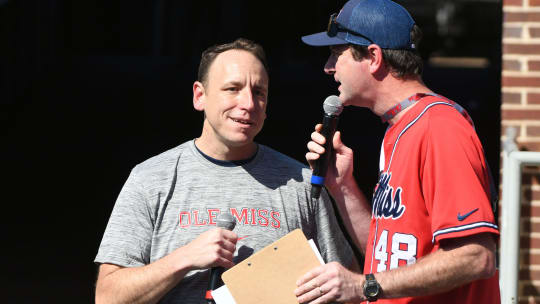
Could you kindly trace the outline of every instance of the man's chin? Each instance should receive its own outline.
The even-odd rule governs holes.
[[[350,101],[344,94],[340,92],[340,95],[339,93],[338,97],[341,102],[343,106],[347,106],[350,105]]]
[[[246,146],[251,144],[255,141],[253,136],[249,136],[246,134],[241,134],[235,136],[228,139],[228,145],[232,147],[238,148]]]
[[[343,106],[350,106],[365,107],[365,106],[358,96],[349,96],[342,93],[338,96]]]

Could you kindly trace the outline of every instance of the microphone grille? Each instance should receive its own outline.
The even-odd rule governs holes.
[[[334,95],[331,95],[326,98],[323,104],[323,108],[325,113],[329,115],[337,116],[340,115],[343,109],[343,105],[338,97]]]
[[[231,214],[227,213],[221,213],[217,218],[216,220],[217,224],[218,227],[221,228],[232,231],[234,228],[236,224],[236,220],[235,219]]]

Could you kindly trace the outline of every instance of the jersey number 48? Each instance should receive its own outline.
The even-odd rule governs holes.
[[[399,267],[400,260],[402,264],[413,264],[416,262],[417,252],[417,239],[414,235],[395,232],[391,237],[391,245],[388,249],[388,230],[383,230],[376,244],[375,248],[374,257],[378,261],[377,272],[381,272]],[[390,264],[388,269],[388,260],[390,257]]]

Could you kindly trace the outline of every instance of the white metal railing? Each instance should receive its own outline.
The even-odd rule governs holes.
[[[499,281],[501,292],[501,303],[505,304],[509,303],[513,304],[518,302],[519,260],[520,220],[521,198],[521,169],[523,165],[536,165],[540,164],[540,152],[529,152],[517,151],[517,147],[515,143],[516,130],[513,128],[507,128],[507,138],[503,146],[504,150],[503,157],[503,179],[502,190],[500,243],[499,268]]]

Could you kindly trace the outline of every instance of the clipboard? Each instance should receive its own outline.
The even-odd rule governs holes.
[[[237,304],[248,304],[252,303],[269,304],[298,304],[294,293],[296,282],[299,278],[310,270],[322,264],[301,230],[296,229],[257,252],[223,273],[222,279]]]

